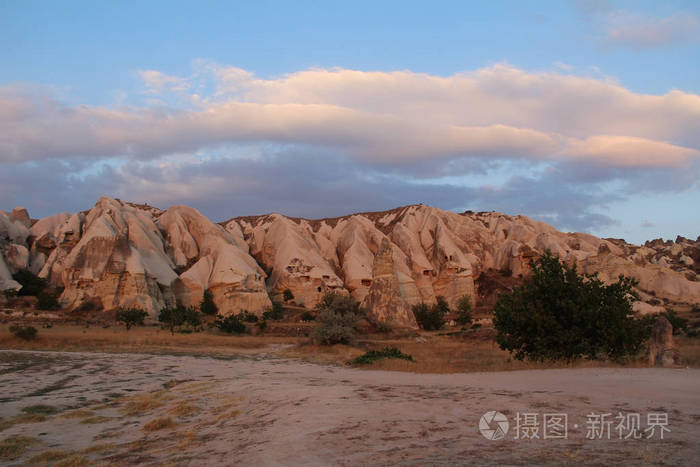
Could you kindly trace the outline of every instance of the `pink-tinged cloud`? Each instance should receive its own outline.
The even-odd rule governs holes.
[[[494,160],[570,161],[617,167],[678,167],[698,159],[700,146],[700,96],[677,91],[659,95],[637,94],[612,81],[554,73],[531,73],[503,64],[446,77],[404,71],[374,72],[339,69],[302,71],[271,79],[261,79],[246,70],[201,62],[189,77],[174,77],[152,70],[141,73],[148,92],[166,99],[181,99],[179,109],[143,106],[133,108],[69,106],[10,87],[0,89],[0,161],[13,162],[51,158],[87,157],[92,158],[118,157],[143,160],[249,142],[269,142],[327,148],[363,163],[403,165],[425,162],[438,163],[459,158]],[[214,90],[208,95],[192,94],[190,90],[207,88],[201,84],[206,80]]]

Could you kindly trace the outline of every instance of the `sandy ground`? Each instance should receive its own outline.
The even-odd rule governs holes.
[[[106,464],[185,465],[456,465],[699,465],[700,456],[700,370],[601,368],[458,374],[419,374],[362,370],[279,359],[265,355],[224,360],[203,357],[119,354],[0,351],[0,440],[9,443],[22,438],[26,447],[0,458],[1,465],[64,461],[65,465]],[[643,432],[648,413],[667,413],[669,431],[660,439],[658,429],[652,439],[619,439],[613,422],[610,439],[586,439],[587,414],[640,413]],[[540,426],[546,413],[568,414],[568,439],[514,440],[516,413],[535,413]],[[511,423],[505,439],[493,441],[483,437],[478,428],[480,417],[488,410],[501,411]]]

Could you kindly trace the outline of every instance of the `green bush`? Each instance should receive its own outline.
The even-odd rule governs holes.
[[[277,302],[273,302],[271,308],[267,310],[263,313],[263,319],[268,320],[279,320],[283,319],[284,315],[284,309],[282,304]]]
[[[430,307],[424,303],[413,305],[412,310],[418,325],[425,330],[437,330],[442,328],[444,324],[444,319],[445,313],[437,304]]]
[[[158,321],[171,330],[171,334],[174,334],[175,329],[187,325],[196,330],[200,329],[201,323],[201,319],[199,314],[195,308],[191,306],[189,308],[179,305],[175,307],[168,307],[161,309],[158,316]]]
[[[286,302],[288,302],[294,299],[294,296],[291,290],[289,289],[285,289],[283,292],[283,300]]]
[[[139,325],[143,325],[144,321],[147,316],[147,312],[138,308],[132,307],[130,308],[119,308],[116,313],[116,321],[124,324],[127,331],[133,326]]]
[[[18,291],[14,289],[6,289],[4,291],[3,289],[3,294],[7,300],[8,299],[18,296]]]
[[[457,312],[456,323],[463,326],[467,326],[471,325],[472,321],[472,317],[471,313],[472,309],[472,303],[470,295],[465,295],[458,300],[457,307]]]
[[[18,271],[13,275],[13,279],[23,286],[18,292],[18,296],[38,296],[47,286],[46,280],[37,276],[26,268],[22,270]]]
[[[215,315],[218,313],[218,309],[217,305],[213,302],[213,294],[209,289],[205,289],[203,294],[203,298],[200,304],[200,312],[206,315]]]
[[[666,317],[671,324],[673,328],[673,335],[687,334],[688,330],[688,320],[679,316],[676,311],[672,310],[668,310],[662,314]]]
[[[316,325],[312,331],[311,338],[312,342],[323,345],[331,345],[339,343],[346,344],[350,344],[354,343],[356,336],[356,327],[360,314],[359,304],[349,295],[340,294],[336,292],[327,292],[321,299],[315,308],[317,314],[316,321]]]
[[[449,314],[451,310],[450,311],[449,305],[446,300],[442,296],[438,296],[437,299],[436,303],[434,307],[437,311],[445,315]]]
[[[245,322],[253,323],[257,323],[259,319],[258,316],[245,310],[242,310],[237,316],[240,321]]]
[[[510,351],[516,359],[549,360],[572,360],[583,357],[592,359],[607,358],[618,360],[637,354],[650,333],[651,319],[633,319],[632,301],[639,298],[633,288],[636,283],[633,279],[621,276],[616,283],[606,285],[595,275],[579,275],[574,267],[569,267],[548,251],[540,259],[530,262],[532,273],[521,286],[515,288],[512,292],[501,295],[495,306],[494,326],[497,332],[496,339],[502,349]]]
[[[35,339],[37,334],[37,329],[31,326],[11,325],[9,329],[12,334],[24,340],[29,341]]]
[[[225,317],[219,316],[215,320],[214,324],[217,328],[223,332],[230,334],[237,333],[243,333],[247,330],[245,326],[236,315],[230,315]]]
[[[316,318],[313,314],[308,311],[306,311],[301,315],[300,320],[303,322],[310,322],[315,320]]]
[[[371,350],[360,356],[355,358],[351,363],[358,364],[370,364],[380,359],[389,358],[402,359],[410,361],[414,361],[411,355],[402,353],[400,350],[394,347],[385,347],[380,350]]]
[[[60,305],[58,301],[58,294],[55,292],[51,292],[43,291],[38,294],[36,308],[40,310],[55,310],[60,308]]]

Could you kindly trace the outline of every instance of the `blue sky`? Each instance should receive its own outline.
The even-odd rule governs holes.
[[[700,7],[698,2],[515,1],[509,2],[156,2],[2,1],[0,7],[0,121],[0,208],[24,204],[33,216],[88,208],[101,193],[158,205],[191,204],[215,219],[273,211],[316,217],[423,202],[447,209],[499,210],[546,220],[562,230],[583,230],[638,242],[648,238],[700,235],[699,139],[700,117]]]

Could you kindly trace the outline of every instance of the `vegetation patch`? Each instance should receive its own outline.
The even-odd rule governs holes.
[[[236,315],[231,315],[224,317],[218,316],[213,325],[221,331],[228,334],[240,334],[245,333],[246,327]]]
[[[119,308],[116,313],[116,321],[124,324],[127,331],[131,329],[131,327],[138,325],[140,326],[144,324],[144,321],[147,316],[147,312],[139,308],[132,307],[130,308]]]
[[[10,332],[15,336],[21,339],[26,341],[30,341],[35,339],[37,334],[37,329],[32,326],[12,325],[9,328]]]
[[[33,415],[52,415],[60,411],[57,407],[46,405],[31,405],[33,406],[28,406],[21,409],[23,413]]]
[[[174,427],[176,425],[172,418],[168,417],[166,418],[160,418],[152,420],[145,424],[143,428],[143,432],[151,432],[160,430]]]
[[[121,414],[128,416],[138,416],[150,411],[163,405],[163,391],[157,391],[155,392],[137,396],[132,399],[127,401],[121,409]]]
[[[55,465],[58,461],[62,461],[75,455],[76,453],[72,451],[60,450],[48,450],[40,453],[30,458],[28,462],[30,465],[45,466],[50,466]]]
[[[529,262],[533,273],[521,286],[515,287],[512,292],[501,295],[494,309],[494,325],[497,331],[496,339],[501,349],[510,351],[516,359],[549,360],[562,360],[571,361],[579,358],[620,360],[635,356],[642,348],[643,343],[649,336],[653,318],[647,317],[638,320],[633,317],[632,302],[639,298],[633,288],[636,284],[635,280],[621,276],[616,283],[606,285],[595,275],[580,275],[574,266],[570,267],[548,251],[536,261]]]
[[[358,365],[371,364],[376,361],[382,359],[401,359],[410,361],[414,361],[412,356],[404,353],[395,347],[385,347],[380,350],[371,350],[360,356],[355,358],[351,363]]]
[[[83,419],[80,423],[83,424],[98,424],[105,423],[112,420],[112,418],[111,417],[96,415],[95,416],[91,416]]]
[[[317,314],[316,325],[312,331],[311,338],[312,342],[322,345],[345,344],[350,344],[354,343],[356,339],[357,323],[360,317],[361,313],[359,305],[352,296],[341,294],[334,292],[327,292],[321,299],[315,308]]]
[[[0,459],[7,460],[16,459],[24,454],[29,446],[38,443],[38,439],[24,436],[12,436],[0,441]]]

